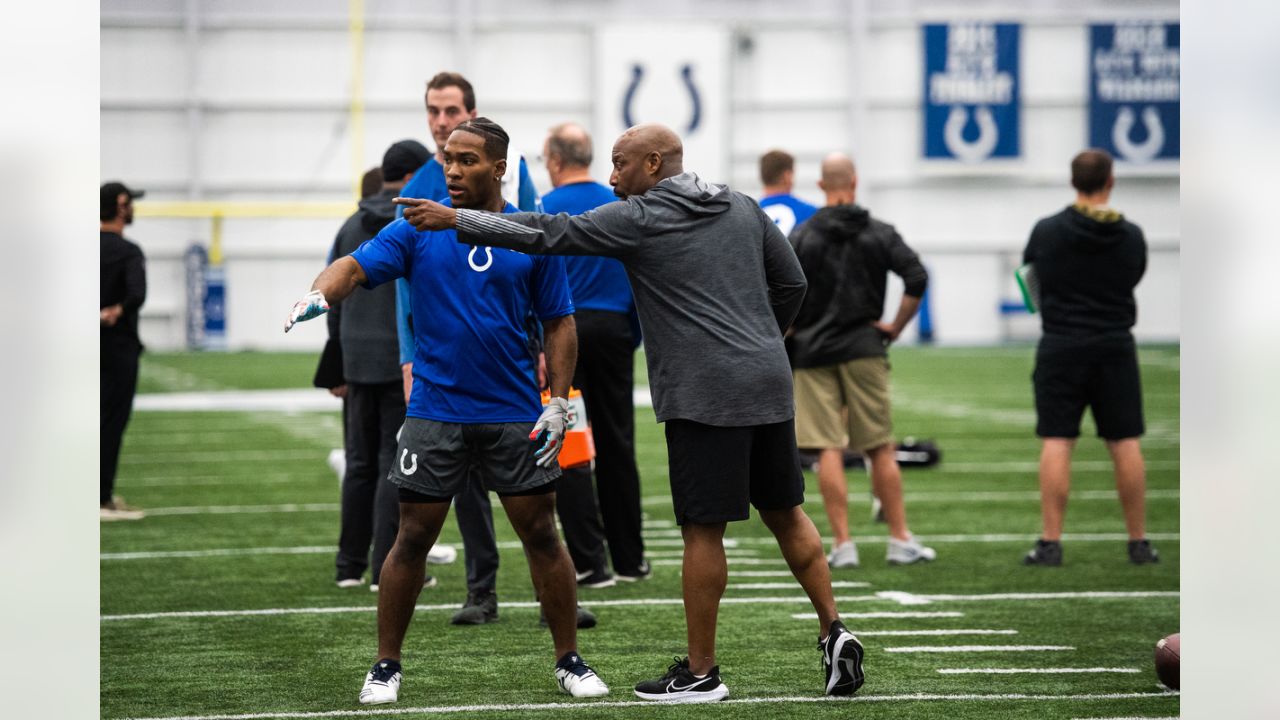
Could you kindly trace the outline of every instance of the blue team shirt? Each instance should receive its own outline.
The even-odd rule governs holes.
[[[785,235],[789,235],[797,227],[809,219],[817,211],[816,207],[790,194],[778,194],[764,197],[759,201],[759,205]]]
[[[633,308],[632,292],[623,264],[615,258],[579,256],[566,256],[566,270],[575,306],[580,310],[592,310],[629,314]],[[561,186],[541,198],[544,211],[553,214],[564,213],[578,215],[618,199],[610,188],[596,182],[587,181]]]
[[[449,199],[443,167],[434,155],[419,169],[400,192],[401,197],[428,199],[444,203]],[[397,316],[401,365],[412,362],[414,355],[413,333],[409,325],[409,290],[407,282],[398,282],[397,287]],[[520,211],[535,212],[539,210],[539,199],[525,161],[521,156],[519,167],[520,181],[518,204]],[[403,206],[396,206],[396,219],[402,218]]]
[[[531,310],[540,322],[574,313],[562,257],[532,256],[504,249],[458,244],[455,230],[418,232],[403,219],[397,219],[351,254],[369,277],[369,288],[402,277],[408,280],[415,350],[413,360],[413,386],[406,416],[463,424],[534,422],[542,411],[533,358],[528,351],[525,318]],[[518,212],[509,202],[503,212]]]

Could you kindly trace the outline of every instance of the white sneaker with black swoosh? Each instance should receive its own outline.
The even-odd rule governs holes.
[[[863,667],[864,648],[858,640],[838,619],[831,624],[827,638],[819,641],[818,648],[822,655],[826,695],[852,695],[863,685],[865,678]]]
[[[642,699],[670,703],[692,703],[713,702],[723,700],[729,693],[727,686],[720,679],[718,666],[713,667],[705,677],[699,678],[690,671],[688,658],[675,658],[675,662],[669,668],[665,675],[657,679],[640,683],[635,686],[635,695]]]
[[[609,694],[609,688],[584,661],[580,655],[572,651],[565,654],[557,663],[555,673],[558,684],[562,691],[574,697],[601,697]]]
[[[359,697],[359,703],[369,705],[395,703],[398,698],[398,691],[402,679],[401,664],[396,660],[382,659],[375,663],[367,675]]]

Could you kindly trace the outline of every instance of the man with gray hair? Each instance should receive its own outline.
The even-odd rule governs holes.
[[[634,380],[634,350],[640,339],[631,289],[623,264],[614,258],[571,256],[564,261],[575,307],[580,353],[572,384],[582,392],[596,450],[595,466],[596,492],[592,491],[590,467],[566,468],[556,500],[569,549],[578,572],[580,586],[599,587],[645,579],[652,573],[644,557],[639,477],[635,459],[633,386]],[[584,128],[571,122],[552,127],[544,144],[543,156],[554,190],[543,197],[544,212],[580,214],[617,200],[611,189],[593,180],[590,173],[593,151],[591,137]],[[615,576],[609,573],[601,540],[606,538]],[[599,497],[598,516],[595,497]]]
[[[623,200],[580,215],[502,214],[450,208],[428,200],[401,199],[405,219],[420,230],[458,228],[457,241],[517,249],[531,254],[600,255],[621,259],[631,282],[646,341],[649,375],[657,420],[665,423],[674,511],[684,542],[682,581],[689,656],[671,665],[664,676],[635,685],[638,698],[665,702],[719,701],[729,694],[716,665],[716,632],[719,604],[728,580],[723,540],[728,522],[748,519],[753,504],[817,613],[825,694],[849,695],[863,685],[862,646],[840,621],[819,534],[802,508],[804,483],[795,442],[793,393],[783,338],[803,299],[806,283],[794,253],[782,233],[751,198],[684,171],[682,140],[665,126],[650,124],[630,128],[613,144],[611,185]]]

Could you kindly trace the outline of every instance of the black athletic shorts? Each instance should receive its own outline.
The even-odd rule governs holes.
[[[1098,436],[1109,441],[1138,437],[1145,431],[1140,378],[1135,345],[1131,341],[1085,344],[1042,340],[1037,351],[1033,380],[1037,418],[1036,434],[1041,437],[1075,438],[1079,436],[1081,420],[1086,406],[1092,410]]]
[[[548,467],[537,466],[533,455],[535,447],[528,437],[534,423],[462,424],[446,423],[407,416],[401,432],[389,479],[398,487],[429,499],[423,500],[407,494],[408,500],[420,502],[452,497],[462,490],[472,470],[478,470],[484,488],[502,495],[529,495],[538,488],[552,484],[562,474],[557,462]]]
[[[802,504],[804,499],[804,483],[795,437],[794,421],[743,427],[719,427],[680,419],[666,421],[665,428],[669,458],[670,481],[677,524],[710,524],[748,519],[750,504],[761,510],[783,510]]]

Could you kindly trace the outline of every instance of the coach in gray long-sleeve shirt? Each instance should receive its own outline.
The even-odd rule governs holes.
[[[827,694],[850,694],[862,685],[862,647],[839,621],[819,534],[802,510],[803,484],[795,443],[793,390],[782,336],[798,312],[807,285],[793,250],[779,230],[751,198],[683,171],[681,141],[671,130],[657,124],[631,127],[613,146],[611,183],[622,200],[578,216],[519,213],[501,215],[449,208],[430,201],[405,199],[404,219],[420,230],[457,228],[459,242],[508,248],[536,254],[606,255],[621,260],[631,281],[643,332],[657,420],[665,423],[675,512],[685,543],[683,570],[689,656],[659,679],[636,685],[640,698],[673,702],[706,701],[727,695],[715,662],[715,618],[728,575],[722,540],[726,522],[748,518],[750,504],[756,507],[818,613]],[[446,180],[462,172],[446,165]]]

